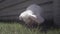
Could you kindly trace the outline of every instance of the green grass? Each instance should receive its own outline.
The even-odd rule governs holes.
[[[6,23],[0,22],[0,34],[45,34],[45,33],[40,31],[38,28],[30,29],[26,27],[25,26],[18,23],[7,23],[9,22]],[[49,30],[48,29],[47,34],[60,34],[60,28],[59,30],[55,29],[53,30]]]

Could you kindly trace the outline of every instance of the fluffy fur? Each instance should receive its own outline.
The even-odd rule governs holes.
[[[20,20],[22,20],[27,24],[33,25],[31,24],[36,23],[40,24],[44,22],[44,18],[39,14],[42,12],[42,8],[39,6],[35,4],[31,4],[33,5],[28,6],[26,10],[27,11],[22,12],[19,17]]]

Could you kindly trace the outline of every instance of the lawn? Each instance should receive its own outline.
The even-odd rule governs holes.
[[[15,22],[13,23],[6,22],[8,23],[4,22],[0,22],[0,34],[60,34],[60,29],[56,30],[58,29],[51,30],[53,29],[48,30],[47,33],[43,32],[41,32],[38,28],[30,29],[23,25]]]

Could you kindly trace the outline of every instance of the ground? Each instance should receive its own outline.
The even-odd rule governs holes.
[[[60,34],[60,29],[51,29],[53,28],[50,29],[46,32],[41,32],[40,29],[36,28],[30,29],[23,25],[19,23],[16,22],[12,23],[14,22],[9,23],[11,22],[0,22],[0,34]]]

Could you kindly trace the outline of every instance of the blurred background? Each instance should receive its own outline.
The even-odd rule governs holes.
[[[49,24],[46,27],[48,26],[48,27],[50,27],[50,28],[46,28],[45,27],[40,29],[33,29],[32,30],[27,28],[27,29],[25,25],[21,25],[21,24],[19,24],[20,22],[19,18],[18,18],[21,12],[25,11],[25,10],[29,5],[31,5],[31,4],[37,4],[43,8],[43,11],[41,16],[43,16],[47,20],[50,21],[48,23],[50,22],[51,23],[53,22],[55,25],[58,25],[60,27],[60,0],[0,0],[0,34],[60,34],[60,28],[59,29],[55,29],[49,26],[48,26]],[[44,32],[39,31],[42,29],[42,30],[44,30]],[[23,23],[21,22],[21,23]],[[19,23],[18,22],[19,22]],[[51,25],[51,24],[50,24]],[[45,26],[45,25],[44,25]],[[54,27],[54,26],[53,26]],[[57,28],[57,27],[56,27]],[[45,29],[45,30],[44,30]],[[49,30],[48,30],[49,29]]]
[[[0,0],[0,21],[19,21],[18,17],[20,14],[22,12],[30,5],[34,3],[35,3],[41,6],[41,8],[42,6],[44,10],[42,14],[42,15],[45,19],[49,20],[53,19],[54,23],[60,26],[60,11],[59,13],[60,9],[60,1],[58,0]]]

